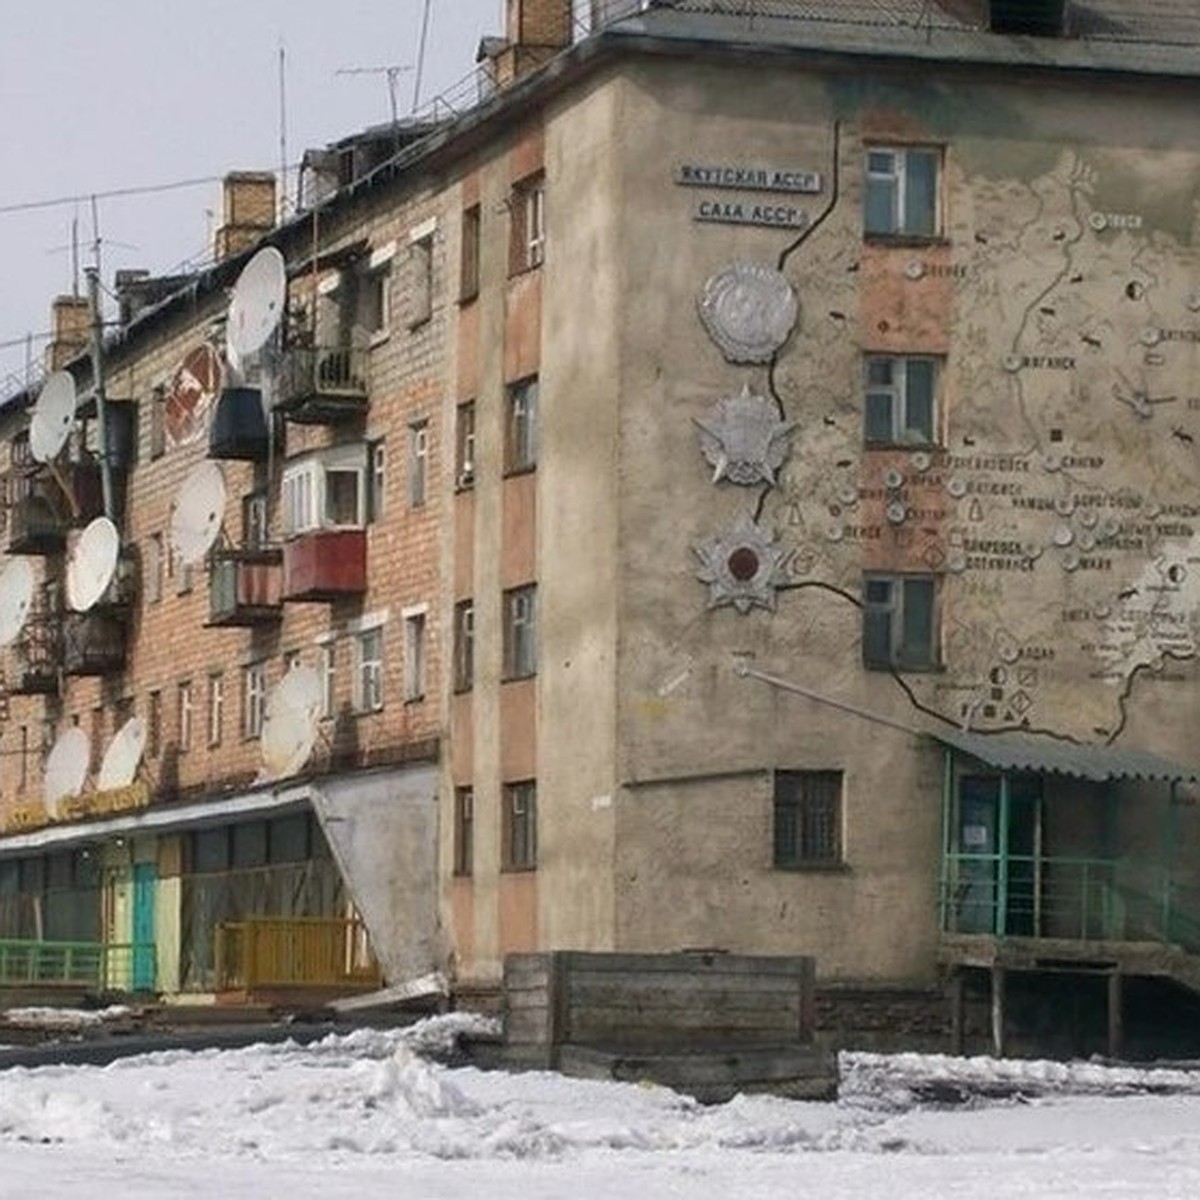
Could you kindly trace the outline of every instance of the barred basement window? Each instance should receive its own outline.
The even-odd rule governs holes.
[[[841,836],[843,775],[841,771],[782,770],[774,772],[774,867],[784,869],[840,865],[842,861]]]

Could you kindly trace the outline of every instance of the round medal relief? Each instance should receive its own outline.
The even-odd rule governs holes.
[[[764,264],[736,262],[714,275],[707,281],[698,301],[699,314],[707,331],[730,363],[767,363],[787,340],[798,318],[798,303],[794,290],[780,271]]]

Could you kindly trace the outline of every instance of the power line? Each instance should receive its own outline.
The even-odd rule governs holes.
[[[47,199],[0,205],[0,215],[47,209],[101,200],[156,194],[222,182],[224,176],[208,176],[151,185],[132,186]]]

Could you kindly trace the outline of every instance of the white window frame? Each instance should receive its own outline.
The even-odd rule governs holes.
[[[242,732],[245,739],[258,738],[261,734],[265,715],[267,692],[267,663],[261,660],[244,665],[242,676]]]
[[[403,611],[405,658],[404,662],[405,680],[405,700],[410,703],[424,699],[427,681],[427,605]]]
[[[474,485],[476,468],[476,403],[472,400],[458,405],[456,412],[456,447],[455,486],[460,489],[470,488]]]
[[[426,502],[428,487],[429,439],[430,431],[428,418],[418,418],[408,423],[408,501],[411,508],[423,507]]]
[[[189,751],[192,743],[194,713],[192,692],[193,688],[191,679],[179,682],[177,690],[178,718],[178,748],[181,753]]]
[[[146,597],[149,604],[157,604],[163,601],[166,565],[164,537],[162,533],[156,531],[149,535],[147,546],[146,583]]]
[[[531,584],[508,590],[503,593],[504,645],[504,678],[509,681],[535,676],[538,668],[537,593],[536,585]]]
[[[372,520],[378,521],[386,512],[386,487],[387,479],[385,440],[381,438],[370,443],[370,463],[371,494],[370,515]]]
[[[322,691],[322,702],[321,715],[323,719],[330,719],[335,716],[336,706],[336,641],[327,641],[320,646],[320,672]]]
[[[453,684],[455,691],[464,692],[471,690],[474,685],[474,636],[475,614],[473,598],[465,598],[455,604],[453,626]]]
[[[863,632],[862,658],[864,667],[869,670],[926,671],[939,669],[941,661],[941,628],[940,597],[937,577],[931,574],[870,572],[863,576],[862,604]],[[930,588],[930,602],[929,655],[923,658],[913,658],[905,655],[905,609],[908,602],[908,588],[915,583]],[[875,657],[870,653],[868,627],[871,620],[886,619],[888,630],[887,659]],[[871,590],[873,586],[887,585],[888,599],[871,598]]]
[[[866,195],[864,204],[868,205],[873,190],[882,187],[890,192],[890,215],[886,228],[869,227],[864,216],[864,228],[868,236],[936,238],[942,229],[942,214],[941,193],[943,164],[941,147],[929,145],[867,145],[865,149],[864,167]],[[931,229],[916,229],[912,227],[914,214],[908,212],[909,193],[908,177],[912,155],[928,155],[935,159],[934,193],[932,199]],[[888,167],[874,161],[886,157],[891,161]]]
[[[223,735],[224,711],[224,673],[209,673],[208,682],[207,706],[208,712],[207,745],[210,749],[221,746]]]
[[[864,440],[867,445],[933,446],[939,444],[939,400],[941,363],[934,355],[917,355],[868,354],[864,360]],[[927,430],[910,429],[909,406],[909,366],[914,363],[929,364],[931,369],[930,426]],[[871,437],[868,425],[868,413],[873,397],[885,397],[890,409],[890,431],[887,438]],[[872,368],[880,364],[888,364],[892,378],[890,383],[875,383],[871,381]]]
[[[436,220],[431,220],[410,233],[409,260],[409,282],[410,310],[408,316],[409,329],[417,329],[431,320],[433,311],[434,279],[434,247]]]
[[[384,706],[384,670],[385,664],[384,631],[382,625],[376,625],[356,633],[354,645],[354,692],[353,699],[355,712],[364,715],[381,711]]]
[[[285,466],[281,483],[281,504],[284,536],[289,538],[320,530],[361,529],[366,525],[367,509],[366,481],[367,471],[367,447],[365,443],[333,449],[299,459]],[[353,473],[356,477],[356,520],[349,522],[333,522],[328,512],[329,495],[328,476],[336,472]]]
[[[537,376],[531,376],[508,385],[506,400],[506,472],[518,473],[536,469],[538,453],[538,414],[540,395],[539,380]]]

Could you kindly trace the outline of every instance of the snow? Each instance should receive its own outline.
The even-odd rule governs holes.
[[[603,1200],[679,1197],[764,1198],[819,1195],[824,1200],[896,1200],[903,1197],[1110,1197],[1167,1199],[1200,1196],[1200,1075],[1177,1067],[1143,1071],[1088,1063],[1061,1064],[909,1055],[843,1055],[844,1086],[837,1104],[802,1103],[763,1096],[740,1096],[725,1105],[706,1107],[661,1087],[570,1080],[550,1073],[511,1074],[440,1065],[461,1030],[490,1031],[485,1019],[453,1014],[401,1030],[361,1030],[302,1047],[289,1042],[227,1051],[169,1051],[119,1060],[106,1067],[13,1068],[0,1073],[0,1197],[91,1197],[108,1193],[130,1198],[287,1196],[289,1200],[352,1194],[359,1200],[399,1196],[522,1200],[578,1195]],[[916,1100],[929,1086],[1019,1089],[1018,1097],[937,1107]]]
[[[33,1007],[13,1008],[0,1011],[0,1029],[5,1025],[59,1031],[77,1031],[87,1027],[96,1027],[108,1022],[123,1019],[133,1011],[129,1006],[112,1005],[105,1008],[90,1010],[48,1007]]]

